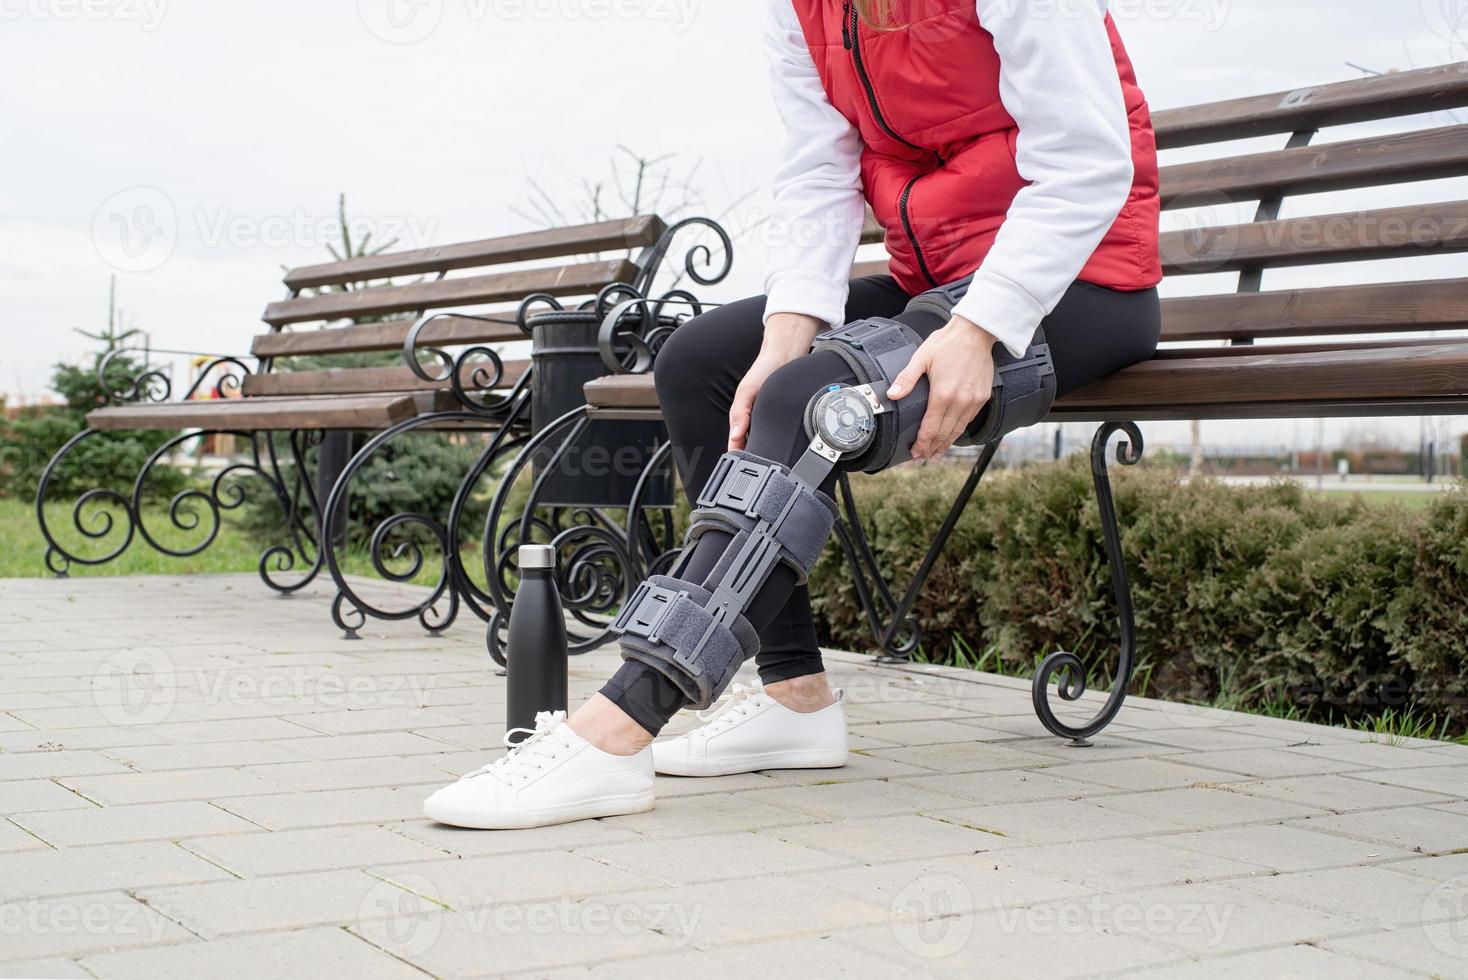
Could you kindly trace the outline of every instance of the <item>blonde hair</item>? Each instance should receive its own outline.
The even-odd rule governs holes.
[[[890,28],[896,26],[894,15],[894,0],[855,0],[855,6],[863,20],[873,27],[882,28]]]

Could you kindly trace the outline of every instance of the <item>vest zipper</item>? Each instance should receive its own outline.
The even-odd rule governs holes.
[[[933,275],[928,266],[921,246],[917,237],[911,221],[909,209],[909,201],[911,193],[915,185],[924,175],[920,174],[910,179],[903,189],[899,203],[899,211],[904,230],[913,249],[921,272],[931,286],[935,288],[941,285]]]
[[[873,84],[867,72],[861,50],[859,36],[859,10],[848,0],[845,4],[843,22],[843,45],[851,52],[854,67],[867,98],[869,108],[877,125],[887,136],[908,147],[930,155],[939,168],[946,163],[941,155],[914,144],[897,133],[887,122],[880,109]],[[919,174],[911,179],[904,188],[899,203],[899,209],[904,231],[913,249],[921,271],[930,284],[935,287],[940,285],[930,271],[912,224],[909,211],[909,198],[915,183],[925,175]]]
[[[847,49],[851,51],[855,70],[866,94],[869,106],[877,125],[887,136],[908,147],[933,157],[938,165],[942,167],[944,160],[940,155],[915,144],[900,135],[889,125],[878,106],[874,86],[867,73],[861,50],[859,35],[859,12],[852,3],[848,0],[843,26],[843,40]]]

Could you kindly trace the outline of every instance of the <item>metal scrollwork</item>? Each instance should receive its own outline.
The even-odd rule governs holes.
[[[1056,690],[1063,701],[1077,702],[1087,691],[1087,673],[1083,661],[1074,653],[1063,651],[1052,653],[1040,665],[1033,680],[1032,693],[1035,711],[1043,724],[1052,733],[1081,744],[1110,724],[1122,706],[1133,671],[1135,654],[1135,629],[1130,590],[1108,471],[1107,450],[1110,439],[1119,432],[1127,437],[1118,444],[1115,457],[1119,464],[1129,466],[1139,464],[1144,452],[1143,437],[1137,424],[1129,422],[1108,422],[1097,430],[1091,446],[1091,468],[1120,626],[1119,664],[1109,696],[1101,709],[1089,722],[1079,726],[1066,725],[1057,718],[1049,702],[1051,680],[1056,680]]]
[[[544,506],[541,502],[545,481],[587,429],[589,422],[586,406],[577,407],[549,424],[525,443],[502,477],[487,518],[483,540],[485,571],[493,604],[487,631],[487,643],[492,659],[504,666],[506,629],[518,575],[516,562],[519,545],[545,542],[557,550],[557,581],[567,616],[576,624],[570,630],[569,649],[572,654],[588,652],[606,641],[619,604],[641,578],[644,568],[663,560],[673,530],[668,516],[662,538],[648,530],[652,522],[644,518],[644,496],[652,467],[664,465],[669,453],[666,446],[658,448],[627,506],[628,528],[623,528],[601,508]],[[522,476],[538,456],[544,456],[541,473],[532,479],[528,496],[521,497]]]
[[[516,390],[495,396],[505,378],[505,365],[498,351],[478,343],[455,356],[443,348],[424,344],[424,333],[433,322],[448,318],[502,324],[514,322],[503,316],[477,315],[453,312],[439,312],[419,318],[404,339],[403,362],[418,379],[431,384],[447,384],[455,397],[468,411],[491,416],[507,411],[516,396]],[[439,370],[432,373],[421,355],[426,355],[430,364],[437,362]]]
[[[110,368],[119,357],[139,352],[134,349],[118,348],[110,351],[99,360],[95,374],[98,383],[109,402],[114,404],[145,401],[150,402],[165,402],[171,397],[171,380],[160,368],[146,367],[123,388],[114,388],[110,379]]]
[[[613,374],[641,374],[650,371],[657,355],[668,338],[687,320],[718,304],[703,303],[686,290],[673,290],[657,298],[630,295],[630,287],[623,286],[614,292],[615,287],[607,287],[598,299],[597,312],[603,318],[598,337],[598,348],[603,364]],[[670,307],[678,308],[677,313],[668,313]]]
[[[131,544],[136,533],[137,521],[131,501],[127,496],[109,488],[94,488],[83,493],[75,500],[71,509],[71,521],[73,529],[90,542],[105,542],[117,531],[122,537],[112,546],[103,545],[102,553],[89,556],[70,551],[59,542],[47,520],[45,509],[47,493],[62,463],[79,445],[100,435],[99,430],[87,429],[67,441],[48,463],[39,481],[35,503],[35,509],[40,530],[47,545],[44,559],[48,569],[58,576],[66,576],[73,565],[96,566],[109,562],[123,554]],[[119,531],[113,508],[120,511],[125,523]]]
[[[521,446],[528,413],[530,376],[527,372],[497,403],[503,407],[491,413],[482,406],[465,412],[442,412],[411,418],[375,435],[354,455],[336,481],[325,505],[325,563],[339,592],[333,606],[333,620],[349,636],[354,636],[369,617],[392,621],[416,618],[427,632],[437,633],[451,626],[465,605],[483,620],[491,616],[492,596],[477,586],[469,575],[459,548],[464,511],[479,482]],[[338,549],[352,540],[349,502],[355,479],[372,460],[401,438],[446,427],[482,430],[488,424],[493,425],[493,434],[456,490],[446,524],[422,513],[399,513],[386,518],[374,528],[368,541],[373,572],[388,582],[403,583],[417,578],[430,563],[423,544],[436,546],[441,567],[426,596],[402,608],[388,608],[369,600],[348,580]],[[494,360],[496,374],[503,372],[502,361]]]
[[[703,217],[694,217],[677,222],[667,228],[657,242],[638,259],[639,273],[632,283],[639,295],[649,295],[652,291],[652,284],[677,235],[688,228],[701,227],[712,231],[722,247],[722,262],[711,272],[699,272],[700,261],[706,267],[714,267],[714,252],[707,243],[693,245],[684,256],[683,272],[699,285],[708,286],[722,282],[732,270],[733,258],[733,245],[731,237],[723,227],[711,219]]]

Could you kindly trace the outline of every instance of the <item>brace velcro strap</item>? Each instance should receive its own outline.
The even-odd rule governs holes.
[[[957,444],[962,445],[984,445],[1011,432],[1040,422],[1049,414],[1057,393],[1057,381],[1046,336],[1042,326],[1037,329],[1030,346],[1022,358],[1016,358],[1001,344],[996,344],[994,349],[995,377],[990,401],[979,417],[978,422]]]
[[[744,661],[759,650],[756,632],[743,615],[736,615],[726,626],[707,606],[712,597],[707,589],[687,581],[661,576],[653,576],[640,585],[610,629],[621,637],[622,658],[643,663],[670,678],[696,708],[710,707],[727,686]]]
[[[945,323],[952,318],[955,307],[967,294],[971,287],[974,276],[970,275],[963,279],[931,289],[913,298],[903,312],[929,312]]]
[[[690,545],[712,528],[736,535],[742,532],[751,533],[760,521],[771,523],[771,536],[781,546],[781,560],[795,570],[803,583],[823,550],[835,521],[836,504],[829,496],[792,478],[786,467],[772,461],[737,451],[724,454],[698,499],[687,536]]]

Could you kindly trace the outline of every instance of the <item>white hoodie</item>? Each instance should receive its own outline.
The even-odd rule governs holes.
[[[1040,321],[1054,309],[1111,227],[1129,195],[1134,176],[1129,125],[1114,57],[1104,21],[1108,0],[976,0],[979,25],[992,36],[1001,63],[999,96],[1019,128],[1017,167],[1029,184],[1015,196],[994,245],[955,312],[986,329],[1018,356],[1026,349]],[[863,143],[855,127],[829,103],[790,0],[769,0],[765,40],[775,101],[787,132],[775,181],[775,217],[770,226],[771,253],[766,275],[767,313],[806,313],[834,326],[843,323],[850,271],[866,212],[859,167]]]

